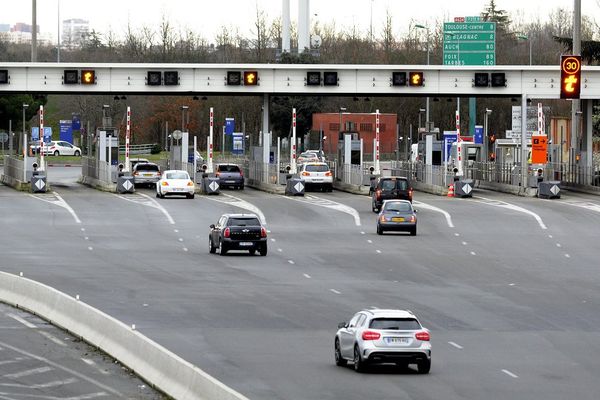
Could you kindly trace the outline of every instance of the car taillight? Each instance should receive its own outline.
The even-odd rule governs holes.
[[[308,172],[304,171],[303,173],[302,171],[302,176],[310,176],[310,172]]]
[[[376,192],[376,196],[379,201],[381,198],[381,191],[379,188]]]
[[[409,199],[413,200],[412,199],[413,195],[413,190],[411,187],[408,192]]]
[[[331,171],[327,171],[325,174],[325,176],[332,176],[332,175]]]
[[[224,231],[224,236],[225,238],[229,238],[230,236],[230,228],[226,228]]]
[[[217,177],[221,176],[220,175],[220,172],[216,172],[215,175]]]
[[[414,222],[412,223],[416,222],[416,218],[414,215],[410,217],[410,222]]]
[[[261,227],[261,238],[266,238],[267,236],[267,232],[265,228],[263,227]]]
[[[133,173],[133,176],[137,176],[138,174],[137,170],[136,172]]]
[[[188,180],[187,186],[189,187],[194,186],[194,183],[190,180],[189,182]]]
[[[169,185],[167,181],[162,181],[161,184],[163,186],[169,186]]]
[[[430,333],[425,331],[421,331],[423,332],[418,332],[415,334],[415,338],[418,340],[425,341],[430,341]]]
[[[376,340],[380,339],[381,336],[379,332],[369,331],[364,331],[362,334],[362,339],[365,340]]]
[[[241,177],[243,177],[243,172],[241,169],[239,172]]]

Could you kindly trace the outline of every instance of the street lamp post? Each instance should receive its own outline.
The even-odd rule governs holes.
[[[430,65],[430,32],[428,26],[423,25],[419,24],[415,24],[415,28],[422,29],[426,30],[427,40],[427,65]],[[426,127],[429,131],[430,111],[430,104],[429,102],[430,100],[428,95],[426,98],[426,118],[425,116],[426,122]]]
[[[23,142],[25,137],[26,131],[26,122],[25,117],[26,119],[26,110],[29,106],[29,104],[27,104],[23,103],[22,106],[23,123],[22,132],[22,136],[20,140],[19,139],[19,144],[20,146],[22,141]],[[26,143],[22,143],[22,148],[25,149],[26,147]]]
[[[483,145],[485,161],[489,161],[489,157],[488,152],[489,152],[488,145],[488,133],[489,125],[488,120],[489,116],[492,112],[492,110],[486,108],[484,116],[484,132]]]
[[[419,119],[418,130],[419,132],[422,126],[422,114],[426,112],[426,109],[420,108],[419,111]]]
[[[186,131],[185,126],[185,113],[189,108],[190,107],[186,105],[182,105],[181,108],[182,114],[182,129],[181,127],[182,132]]]
[[[524,34],[520,34],[516,36],[518,37],[517,38],[522,40],[529,41],[529,65],[532,65],[532,40],[528,37],[529,36]]]

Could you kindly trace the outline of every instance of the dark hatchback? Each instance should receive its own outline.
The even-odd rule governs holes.
[[[406,200],[412,202],[413,190],[407,177],[381,177],[371,186],[370,191],[372,202],[372,211],[376,213],[380,211],[384,201],[393,199]]]
[[[261,256],[267,256],[267,232],[265,227],[261,223],[257,215],[253,214],[224,214],[220,218],[217,224],[210,225],[209,242],[209,253],[216,253],[218,248],[220,255],[224,255],[231,250],[242,250],[249,251],[252,256],[258,251]]]
[[[409,232],[411,236],[415,236],[417,233],[417,210],[414,209],[409,201],[405,200],[386,200],[383,205],[377,221],[377,234],[381,235],[386,231],[398,231]]]
[[[219,179],[219,183],[220,187],[224,187],[235,188],[242,190],[244,189],[244,178],[243,173],[239,166],[235,164],[218,164],[216,170],[216,175]]]

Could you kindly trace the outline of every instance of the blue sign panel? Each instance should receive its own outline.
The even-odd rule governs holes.
[[[232,132],[232,154],[236,155],[240,155],[244,154],[244,138],[243,133],[237,132]]]
[[[81,126],[80,115],[75,113],[73,113],[72,118],[72,130],[81,130]]]
[[[226,118],[225,121],[225,134],[229,134],[229,135],[233,134],[235,125],[235,121],[234,118]]]
[[[445,149],[444,156],[444,160],[448,162],[451,152],[452,144],[458,140],[458,136],[456,132],[454,131],[444,131],[444,136],[443,134],[445,144],[444,149]]]
[[[71,143],[73,143],[73,134],[72,121],[68,120],[61,120],[59,121],[60,137],[59,135],[60,140],[65,141]]]
[[[477,144],[483,144],[483,126],[477,125],[475,127],[474,139],[474,143]]]
[[[50,127],[44,127],[44,142],[49,143],[52,139],[52,128]],[[39,141],[39,127],[32,127],[31,130],[31,140],[34,141]]]

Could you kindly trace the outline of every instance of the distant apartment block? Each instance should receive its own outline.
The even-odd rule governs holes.
[[[10,24],[0,24],[0,32],[9,32],[10,30]]]
[[[67,20],[63,20],[62,35],[62,45],[68,48],[74,48],[81,47],[85,41],[89,33],[89,21],[81,19],[69,19]]]
[[[17,44],[30,44],[32,36],[32,27],[30,24],[22,23],[17,23],[13,26],[11,28],[9,24],[0,24],[0,39],[7,42]],[[52,35],[47,33],[40,33],[40,28],[38,24],[37,29],[38,33],[37,37],[39,45],[48,45],[52,44]]]

